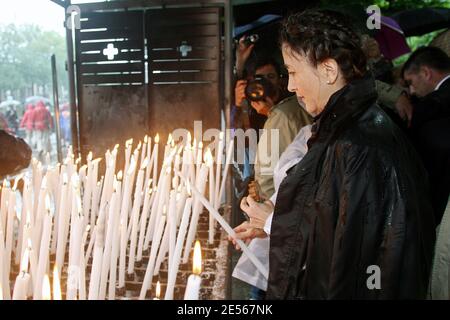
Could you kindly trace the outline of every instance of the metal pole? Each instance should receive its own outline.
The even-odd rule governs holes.
[[[69,77],[70,108],[71,118],[71,129],[72,141],[73,153],[78,156],[79,149],[78,136],[79,138],[78,124],[78,120],[76,88],[75,75],[74,60],[73,43],[72,30],[66,27],[66,35],[67,49],[68,57],[67,66]],[[71,17],[70,15],[66,15],[66,19]]]
[[[61,137],[60,116],[59,104],[58,85],[57,75],[56,58],[56,57],[54,53],[51,57],[52,78],[53,86],[53,99],[54,105],[55,123],[55,127],[57,147],[57,158],[59,163],[62,163]]]
[[[233,66],[232,37],[233,19],[232,10],[232,1],[224,1],[224,48],[225,54],[224,77],[225,78],[224,85],[224,98],[225,108],[224,107],[226,129],[231,128],[231,121],[230,117],[231,113],[232,85],[232,72]],[[232,185],[233,178],[231,172],[229,173],[227,178],[226,189],[226,206],[224,211],[229,213],[229,221],[233,227],[234,224],[235,200],[234,191]],[[226,282],[227,282],[226,291],[226,299],[232,299],[232,261],[231,257],[232,251],[229,244],[228,257],[228,264]],[[227,208],[231,208],[231,210],[227,210]]]

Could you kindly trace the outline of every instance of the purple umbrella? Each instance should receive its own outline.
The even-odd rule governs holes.
[[[374,37],[379,44],[380,50],[384,57],[390,60],[392,60],[398,57],[411,51],[406,41],[405,35],[400,27],[397,22],[393,19],[385,16],[381,16],[381,29],[376,33]]]

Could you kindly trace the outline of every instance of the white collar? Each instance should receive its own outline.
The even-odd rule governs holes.
[[[435,91],[439,89],[442,84],[448,79],[450,79],[450,74],[449,74],[440,81],[435,88]]]

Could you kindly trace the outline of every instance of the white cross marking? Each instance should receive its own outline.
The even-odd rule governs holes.
[[[185,44],[183,44],[177,49],[181,52],[182,56],[182,57],[186,57],[188,54],[188,53],[192,51],[192,47]]]
[[[116,55],[118,55],[119,51],[117,48],[115,48],[113,44],[108,44],[106,49],[103,50],[103,55],[107,56],[108,58],[108,60],[113,60]]]

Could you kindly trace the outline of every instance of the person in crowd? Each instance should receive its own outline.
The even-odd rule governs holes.
[[[37,152],[38,152],[38,157],[42,159],[47,152],[50,152],[51,147],[50,144],[50,135],[53,128],[53,122],[52,117],[50,113],[43,102],[39,101],[36,106],[32,114],[32,120]]]
[[[307,142],[308,150],[303,158],[289,170],[280,185],[274,205],[269,199],[261,204],[248,197],[242,200],[241,207],[251,219],[236,228],[236,237],[245,240],[270,237],[267,299],[418,299],[426,296],[435,236],[433,211],[428,194],[426,172],[414,148],[403,133],[378,106],[374,80],[367,70],[366,59],[361,47],[360,38],[346,18],[338,13],[326,10],[308,10],[288,17],[281,27],[281,45],[284,61],[289,73],[289,88],[305,106],[314,119],[310,137]]]
[[[409,93],[414,96],[411,100],[413,107],[411,123],[411,134],[430,177],[432,203],[434,208],[436,225],[438,225],[447,206],[450,193],[450,58],[441,49],[433,47],[422,47],[413,52],[403,67],[402,75],[409,89]]]
[[[28,144],[32,147],[34,146],[33,131],[33,116],[34,106],[33,104],[29,104],[26,106],[26,110],[21,120],[20,124],[20,128],[24,128],[26,133],[26,138],[25,138]]]
[[[9,129],[12,134],[17,134],[18,124],[18,118],[16,110],[16,107],[12,105],[9,105],[7,108],[5,115],[6,121],[7,119]]]

